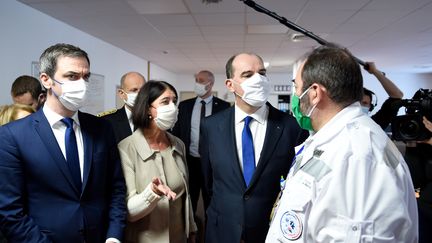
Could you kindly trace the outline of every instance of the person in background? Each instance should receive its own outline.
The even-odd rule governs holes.
[[[151,243],[158,242],[185,243],[189,237],[189,242],[194,242],[197,227],[194,220],[188,186],[188,174],[186,166],[186,156],[185,147],[182,141],[168,132],[173,126],[177,119],[177,93],[174,87],[165,81],[147,81],[139,92],[132,111],[132,118],[136,129],[132,135],[121,141],[118,145],[127,187],[127,194],[126,198],[128,213],[128,221],[126,229],[126,243]]]
[[[273,204],[280,190],[280,178],[288,173],[294,153],[294,148],[297,144],[302,131],[293,117],[271,106],[267,101],[269,96],[270,86],[262,58],[252,53],[241,53],[231,57],[226,64],[226,79],[225,84],[228,90],[235,94],[235,105],[202,120],[199,151],[201,158],[206,189],[210,198],[210,203],[207,209],[206,243],[231,242],[260,243],[264,242],[268,227],[268,221]]]
[[[419,219],[419,243],[428,243],[432,242],[432,165],[432,137],[431,137],[423,141],[411,142],[406,142],[405,158],[410,168],[413,181],[415,188],[418,188],[418,192],[419,194],[417,200]],[[426,129],[432,133],[432,122],[424,116],[423,118],[423,123]]]
[[[282,195],[271,223],[266,242],[394,242],[415,243],[418,239],[418,222],[415,194],[408,167],[399,151],[385,133],[372,119],[362,112],[360,102],[362,95],[359,91],[364,85],[359,65],[347,49],[332,46],[320,46],[310,53],[298,69],[294,83],[294,93],[292,99],[292,110],[300,126],[311,131],[311,136],[301,145],[296,148],[295,163],[291,168],[284,185]]]
[[[203,182],[200,157],[199,152],[199,146],[200,124],[201,118],[209,116],[230,107],[229,103],[212,95],[212,90],[215,80],[213,73],[206,70],[202,70],[195,75],[195,92],[197,97],[186,100],[179,103],[179,113],[178,120],[173,128],[172,133],[183,141],[186,147],[187,163],[189,174],[189,184],[192,204],[194,215],[196,212],[200,192],[202,189],[205,208],[208,208],[208,197],[203,189]]]
[[[35,112],[34,108],[32,106],[19,104],[14,104],[10,105],[7,105],[0,107],[0,126],[8,123],[25,117]]]
[[[378,70],[374,62],[366,62],[364,69],[376,77],[386,92],[390,97],[385,101],[381,107],[375,114],[370,117],[384,130],[388,127],[391,122],[393,118],[397,116],[398,111],[399,110],[391,105],[399,101],[403,98],[403,92],[389,79],[385,75],[385,74]],[[368,114],[375,108],[376,104],[376,95],[370,90],[366,88],[363,88],[363,97],[361,101],[362,109],[364,113]],[[373,100],[373,96],[375,96],[375,100]]]
[[[109,121],[113,127],[117,143],[118,143],[125,138],[131,135],[134,130],[134,126],[132,120],[132,109],[134,105],[137,95],[139,91],[144,84],[145,80],[144,76],[137,72],[128,72],[121,77],[120,83],[120,87],[117,91],[117,95],[126,103],[122,108],[109,111],[98,114],[98,116],[102,117]]]
[[[123,231],[125,226],[126,212],[125,198],[126,189],[119,156],[112,128],[108,122],[92,115],[77,111],[85,105],[88,89],[88,80],[90,76],[90,62],[87,53],[78,47],[67,44],[55,44],[44,51],[40,58],[40,78],[44,87],[48,90],[46,103],[40,110],[24,118],[0,127],[0,206],[0,228],[9,242],[60,242],[64,243],[93,242],[120,243],[123,239]]]
[[[19,104],[14,104],[10,105],[5,105],[0,107],[0,126],[4,125],[8,123],[25,117],[35,112],[35,111],[32,106],[25,105]],[[2,232],[0,230],[0,243],[4,243],[7,242]]]
[[[12,85],[11,90],[11,96],[15,104],[31,105],[35,110],[40,109],[43,105],[46,99],[46,91],[42,87],[41,83],[35,78],[31,76],[23,75],[15,80]]]

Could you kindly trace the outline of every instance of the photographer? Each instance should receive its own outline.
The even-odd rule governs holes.
[[[403,92],[389,79],[385,75],[385,74],[378,70],[374,62],[366,62],[364,69],[376,77],[381,84],[384,89],[389,96],[389,98],[385,101],[381,107],[371,118],[384,130],[388,127],[391,122],[393,118],[397,116],[398,110],[393,108],[392,104],[396,102],[400,101],[403,96]],[[369,113],[374,109],[377,104],[376,97],[374,101],[372,96],[376,96],[373,92],[365,88],[364,89],[363,98],[361,102],[362,108],[365,113]]]
[[[410,168],[412,178],[415,187],[420,189],[419,196],[417,200],[419,216],[419,243],[428,243],[432,242],[432,233],[430,229],[432,229],[432,137],[429,137],[428,139],[416,142],[407,142],[405,158]],[[432,122],[425,117],[423,117],[423,125],[432,133]]]

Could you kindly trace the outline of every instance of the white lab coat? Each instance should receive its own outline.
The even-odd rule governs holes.
[[[297,152],[304,146],[303,150],[296,156],[296,162],[289,172],[278,208],[272,221],[267,237],[266,242],[396,242],[410,243],[418,241],[418,216],[414,189],[408,168],[402,156],[393,143],[379,126],[368,117],[362,113],[360,105],[357,101],[340,112],[319,131],[311,136],[301,145],[296,148]]]

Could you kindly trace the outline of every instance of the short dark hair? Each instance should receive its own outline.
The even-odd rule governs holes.
[[[326,46],[322,46],[312,51],[307,57],[302,70],[303,91],[310,87],[314,83],[320,84],[327,89],[330,99],[344,107],[362,99],[363,80],[360,67],[356,60],[346,48],[337,47],[336,44]]]
[[[159,97],[168,89],[174,92],[176,97],[178,97],[176,89],[172,85],[164,81],[150,80],[144,84],[144,85],[140,90],[138,94],[134,105],[132,109],[132,120],[135,127],[141,129],[148,128],[150,124],[151,120],[149,117],[150,112],[149,112],[151,104]]]
[[[46,73],[49,77],[53,78],[56,71],[58,58],[61,57],[70,57],[79,58],[84,57],[87,61],[90,66],[90,61],[87,53],[83,50],[78,47],[69,44],[59,43],[49,47],[44,51],[40,57],[40,73]]]
[[[42,86],[39,80],[31,76],[26,75],[22,75],[15,79],[15,80],[12,85],[11,89],[11,93],[12,97],[16,97],[25,94],[25,93],[29,92],[34,100],[38,100],[39,96],[43,91],[42,90]]]
[[[372,103],[372,98],[373,92],[370,90],[366,88],[363,88],[363,95],[365,95],[369,97]]]
[[[258,57],[263,64],[263,59],[258,55],[254,53],[237,53],[229,58],[227,62],[225,67],[226,75],[227,79],[229,79],[233,77],[234,75],[234,68],[232,64],[234,60],[238,55],[245,54],[252,55]]]

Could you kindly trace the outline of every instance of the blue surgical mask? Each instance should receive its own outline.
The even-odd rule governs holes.
[[[369,110],[370,108],[366,106],[361,106],[362,112],[367,115],[369,114]]]

